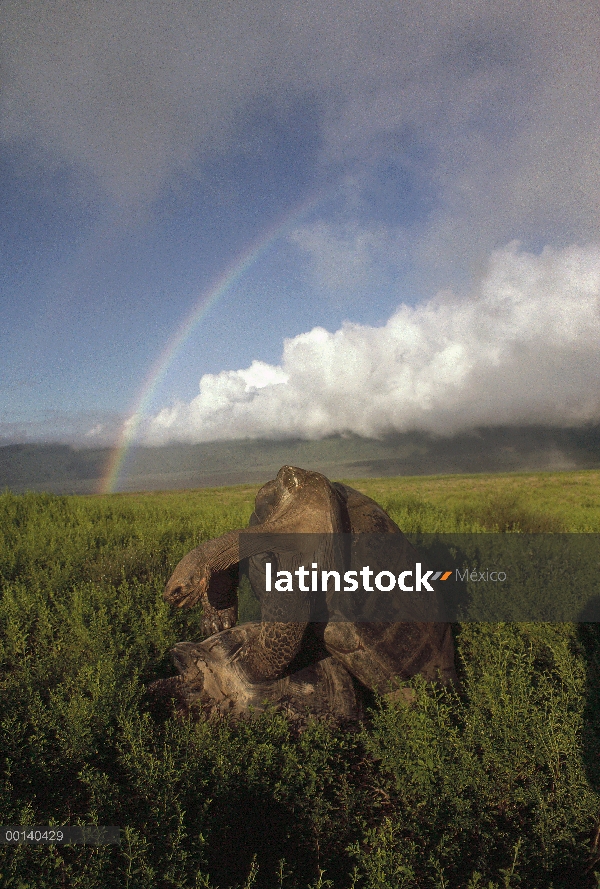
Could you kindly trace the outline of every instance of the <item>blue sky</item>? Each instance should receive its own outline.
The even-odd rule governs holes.
[[[2,342],[0,350],[0,441],[64,441],[90,445],[113,443],[148,389],[150,372],[176,332],[228,269],[269,237],[269,245],[203,315],[147,397],[137,435],[149,443],[286,435],[314,438],[338,432],[375,435],[415,428],[446,432],[498,422],[577,424],[600,421],[599,368],[600,339],[599,146],[600,65],[597,50],[600,14],[596,3],[380,2],[110,2],[53,4],[16,0],[8,5],[2,37],[6,73],[0,100]]]

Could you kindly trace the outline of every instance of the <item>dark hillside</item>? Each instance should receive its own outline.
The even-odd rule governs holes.
[[[544,427],[501,427],[476,430],[447,438],[416,432],[390,436],[380,440],[337,436],[317,441],[285,440],[249,440],[205,443],[193,445],[175,444],[157,448],[141,447],[130,450],[119,478],[118,490],[129,491],[183,489],[265,482],[285,463],[313,469],[336,478],[434,475],[439,474],[590,469],[600,467],[600,426],[575,429],[560,429]],[[0,446],[0,489],[8,488],[14,492],[33,490],[61,493],[94,493],[99,491],[113,453],[108,449],[78,449],[64,445],[40,444]]]

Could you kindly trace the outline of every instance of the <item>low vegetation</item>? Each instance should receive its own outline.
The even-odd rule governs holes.
[[[248,724],[171,719],[153,709],[145,690],[151,680],[172,674],[168,652],[176,640],[200,638],[199,614],[172,612],[161,599],[164,582],[181,556],[200,542],[248,522],[256,488],[245,487],[173,493],[82,497],[6,493],[0,496],[0,757],[0,819],[4,825],[97,824],[121,827],[121,846],[0,846],[0,884],[15,889],[174,887],[334,889],[478,889],[592,887],[600,885],[600,661],[600,630],[597,624],[466,623],[455,627],[461,687],[443,691],[416,679],[414,703],[376,704],[362,730],[348,733],[318,721],[296,734],[281,715],[270,711]],[[600,472],[373,480],[353,483],[382,503],[402,528],[411,533],[471,531],[600,532]]]

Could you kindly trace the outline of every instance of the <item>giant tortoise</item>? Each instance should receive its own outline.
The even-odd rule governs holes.
[[[382,695],[398,693],[402,681],[417,674],[446,684],[456,681],[453,640],[450,625],[435,619],[435,594],[424,610],[414,609],[407,619],[359,621],[336,614],[335,597],[328,597],[329,611],[325,619],[314,621],[309,593],[265,593],[264,571],[267,558],[286,570],[315,559],[325,569],[348,557],[352,563],[378,562],[373,542],[385,535],[394,535],[395,572],[414,565],[418,554],[386,512],[374,500],[343,484],[332,483],[322,474],[285,465],[258,493],[249,526],[204,543],[182,558],[165,587],[165,600],[178,607],[202,606],[205,641],[178,643],[171,654],[180,676],[164,682],[185,710],[197,705],[204,711],[239,716],[263,708],[268,701],[294,716],[329,715],[345,721],[360,718],[366,690]],[[261,620],[237,625],[238,565],[248,559],[250,583],[261,604]],[[339,550],[342,541],[351,539],[352,553],[344,555]]]

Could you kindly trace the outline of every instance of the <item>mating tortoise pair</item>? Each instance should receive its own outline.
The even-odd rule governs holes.
[[[168,602],[181,608],[202,604],[205,642],[179,642],[171,652],[180,676],[153,684],[156,691],[176,698],[180,709],[188,710],[195,706],[208,713],[228,713],[238,716],[263,709],[268,702],[301,719],[310,713],[350,721],[360,718],[367,693],[402,695],[401,681],[417,674],[448,684],[456,680],[453,641],[449,624],[435,621],[435,595],[429,597],[425,610],[416,605],[407,619],[364,621],[344,619],[336,610],[335,597],[327,596],[327,619],[314,621],[309,592],[266,592],[264,578],[267,558],[276,572],[314,561],[326,568],[339,563],[336,540],[353,540],[345,566],[378,562],[375,542],[383,535],[396,535],[386,553],[393,552],[395,574],[415,565],[418,555],[394,522],[376,502],[350,487],[330,481],[321,474],[285,465],[258,493],[249,527],[204,543],[181,559],[163,593]],[[261,605],[261,620],[237,626],[238,565],[248,558],[250,583]]]

